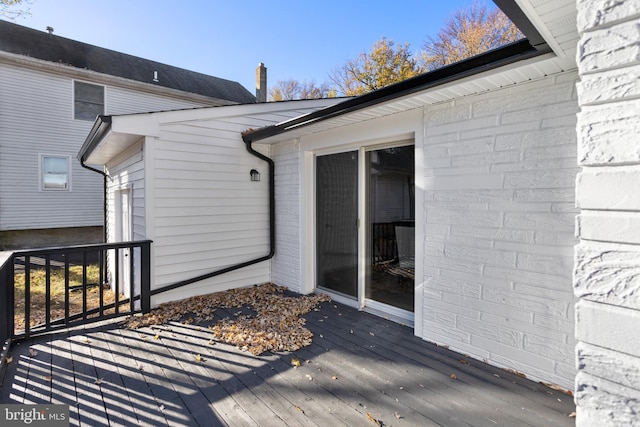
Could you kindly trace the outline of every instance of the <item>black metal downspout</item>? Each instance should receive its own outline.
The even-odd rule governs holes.
[[[272,159],[256,151],[252,146],[252,141],[246,141],[245,143],[248,152],[268,163],[269,167],[269,204],[270,226],[270,251],[268,255],[262,258],[266,261],[275,255],[275,165]]]
[[[98,169],[89,166],[85,164],[85,157],[88,152],[93,150],[96,146],[105,136],[110,131],[112,122],[112,116],[106,115],[98,115],[90,132],[82,146],[77,157],[82,167],[88,170],[101,174],[103,177],[103,243],[107,243],[107,182],[108,174]]]
[[[275,253],[275,165],[272,159],[254,150],[252,146],[252,142],[245,142],[248,152],[257,157],[267,162],[269,166],[269,201],[270,231],[270,246],[269,253],[264,256],[201,275],[159,288],[151,291],[151,295],[155,295],[191,284],[203,280],[214,277],[265,261],[271,259]]]
[[[108,174],[95,168],[89,166],[84,163],[84,158],[80,158],[80,163],[82,167],[91,171],[101,174],[103,177],[103,243],[107,243],[107,182]]]

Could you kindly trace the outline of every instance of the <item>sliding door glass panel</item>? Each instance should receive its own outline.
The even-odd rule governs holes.
[[[367,152],[367,219],[367,270],[365,286],[365,297],[409,311],[414,311],[415,231],[415,190],[414,167],[414,145],[382,149]]]
[[[357,298],[358,294],[358,181],[358,153],[356,151],[316,157],[316,263],[317,269],[316,274],[317,286]]]

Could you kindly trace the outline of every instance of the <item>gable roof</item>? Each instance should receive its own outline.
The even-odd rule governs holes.
[[[78,68],[149,84],[237,103],[255,103],[255,96],[237,82],[195,72],[73,40],[0,20],[0,50],[11,53]],[[157,74],[157,81],[153,80]]]
[[[295,100],[276,102],[202,107],[178,110],[112,115],[102,115],[97,117],[91,130],[85,140],[77,155],[77,159],[83,164],[104,165],[120,153],[125,151],[145,136],[160,137],[159,130],[161,125],[169,123],[196,123],[200,129],[241,129],[245,126],[259,126],[267,122],[271,123],[281,119],[285,119],[303,114],[333,105],[342,100],[338,98],[319,99]],[[217,123],[212,127],[207,127],[206,122]],[[240,132],[236,136],[240,138]]]

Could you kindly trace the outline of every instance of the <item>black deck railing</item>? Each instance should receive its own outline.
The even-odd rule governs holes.
[[[33,334],[94,322],[137,312],[150,312],[150,240],[14,251],[0,260],[0,343],[4,346],[10,341],[28,337]]]

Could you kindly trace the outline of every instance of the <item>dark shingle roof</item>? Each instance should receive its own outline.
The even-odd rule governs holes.
[[[59,63],[123,78],[238,103],[255,103],[255,96],[237,82],[219,78],[99,47],[32,29],[9,22],[0,20],[0,50],[52,62]],[[158,82],[153,82],[154,72],[157,72]]]

